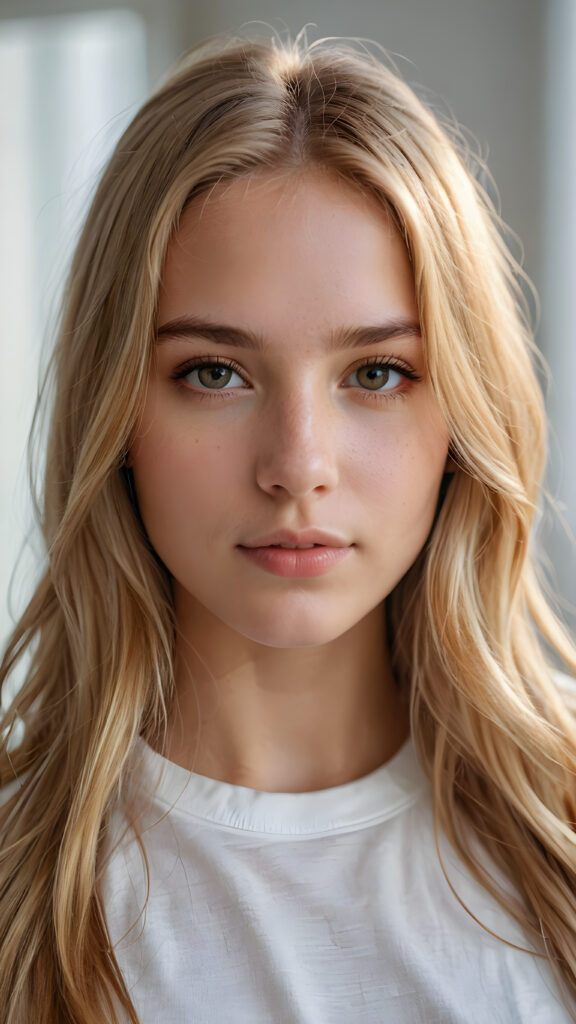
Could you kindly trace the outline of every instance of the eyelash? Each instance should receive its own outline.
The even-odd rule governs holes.
[[[244,379],[242,368],[233,360],[218,356],[208,357],[196,357],[177,367],[171,375],[171,380],[177,383],[183,382],[185,377],[195,369],[204,368],[217,365],[231,369]],[[359,370],[368,367],[378,366],[395,370],[408,380],[419,383],[423,378],[402,361],[394,357],[381,357],[365,360],[352,367],[347,373],[347,377]],[[363,400],[392,400],[405,397],[405,391],[392,393],[375,390],[364,389],[359,386],[353,389],[358,391]],[[192,391],[195,396],[201,400],[214,398],[226,400],[235,389],[193,389],[183,384],[187,391]]]

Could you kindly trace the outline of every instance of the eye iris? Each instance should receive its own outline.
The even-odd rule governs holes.
[[[360,368],[357,372],[360,383],[373,390],[377,389],[388,382],[390,371],[388,367],[376,366],[367,366]]]
[[[211,389],[220,389],[228,383],[232,372],[231,368],[214,364],[208,364],[198,368],[198,378],[203,385]],[[372,390],[377,390],[388,382],[391,368],[384,366],[371,365],[363,367],[356,371],[361,384]]]
[[[229,367],[212,364],[198,368],[198,378],[202,384],[213,389],[221,388],[229,382],[232,371]]]

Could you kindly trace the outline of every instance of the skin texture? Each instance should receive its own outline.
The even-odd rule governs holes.
[[[407,716],[389,669],[384,620],[384,600],[417,557],[431,529],[450,440],[425,373],[422,340],[413,334],[337,350],[328,347],[333,332],[401,319],[418,323],[410,262],[399,232],[378,202],[320,171],[259,175],[223,186],[189,205],[168,248],[159,303],[158,328],[186,315],[251,331],[262,337],[262,352],[197,336],[159,336],[144,411],[129,453],[141,512],[152,544],[173,577],[178,636],[175,667],[177,694],[164,753],[179,764],[214,778],[263,790],[295,792],[342,784],[375,769],[394,754],[407,736]],[[277,529],[301,530],[312,526],[335,532],[351,549],[344,561],[315,579],[270,576],[237,548]],[[402,361],[419,379],[413,381],[392,370],[382,391],[370,389],[370,362],[383,357]],[[186,372],[188,359],[234,359],[240,371],[224,372],[224,388],[210,387],[212,370]]]

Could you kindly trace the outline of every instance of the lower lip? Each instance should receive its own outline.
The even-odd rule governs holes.
[[[335,566],[344,560],[351,551],[351,547],[338,547],[318,546],[308,549],[285,549],[271,546],[250,548],[240,546],[238,549],[249,559],[267,572],[278,576],[291,578],[320,576],[328,572]]]

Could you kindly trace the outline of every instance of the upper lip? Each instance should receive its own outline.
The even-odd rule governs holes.
[[[296,546],[314,544],[332,547],[345,547],[349,546],[348,542],[336,534],[314,528],[310,528],[299,532],[287,530],[279,530],[250,541],[239,546],[252,548],[283,544],[288,544]]]

